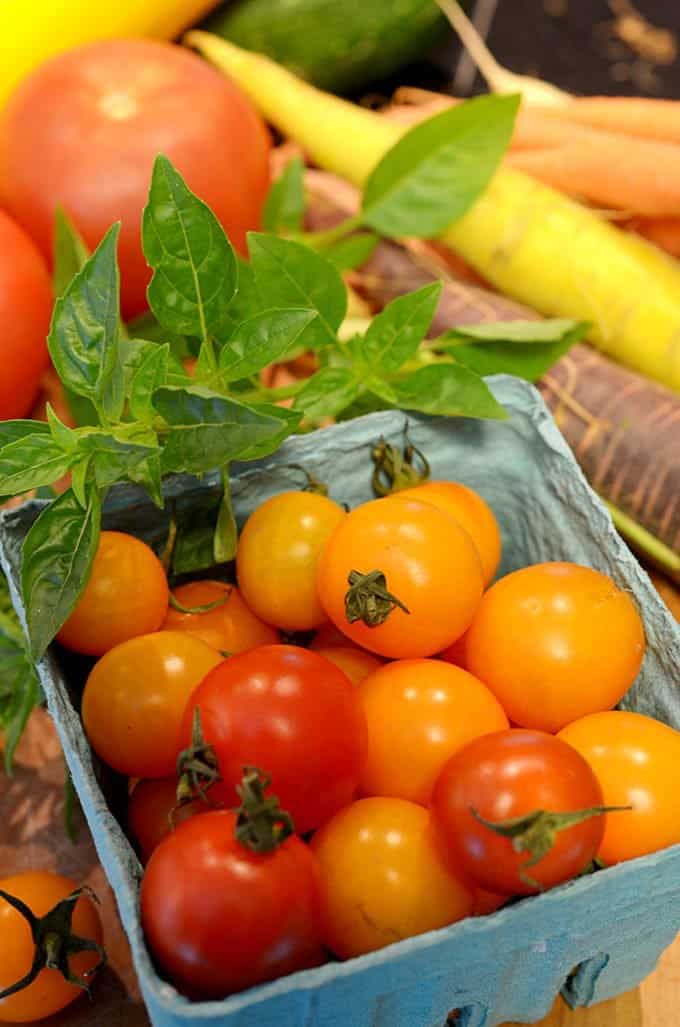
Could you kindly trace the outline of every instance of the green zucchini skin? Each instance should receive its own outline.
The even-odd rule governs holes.
[[[421,57],[446,33],[447,24],[434,0],[233,0],[222,5],[204,22],[203,27],[244,48],[266,54],[316,86],[334,92],[352,92],[388,76]]]

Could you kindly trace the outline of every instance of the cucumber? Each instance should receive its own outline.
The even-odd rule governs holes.
[[[203,27],[244,48],[266,54],[316,86],[333,92],[352,92],[390,75],[424,55],[447,31],[447,24],[434,0],[237,0],[223,5],[205,22]]]

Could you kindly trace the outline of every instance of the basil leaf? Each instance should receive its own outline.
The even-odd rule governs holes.
[[[460,327],[446,333],[434,342],[435,347],[449,353],[459,363],[482,375],[508,373],[532,382],[537,380],[573,346],[588,330],[588,323],[559,319],[553,321],[493,323]]]
[[[487,322],[456,327],[439,337],[443,342],[450,343],[470,341],[484,343],[489,341],[494,342],[536,343],[541,344],[559,342],[568,337],[574,342],[583,337],[590,327],[588,323],[567,319],[546,319],[533,321],[520,320],[504,322]]]
[[[61,207],[57,207],[55,211],[55,217],[53,251],[53,290],[56,297],[62,296],[75,275],[83,268],[90,255],[89,250],[75,227]]]
[[[362,359],[373,373],[392,373],[416,353],[420,344],[426,336],[436,309],[442,287],[442,282],[434,282],[414,292],[408,293],[393,300],[373,319],[363,339],[354,346],[354,351],[360,353]]]
[[[413,235],[428,238],[438,234],[468,210],[488,184],[509,144],[520,100],[519,96],[482,96],[446,110],[415,126],[390,149],[370,175],[364,190],[362,221],[382,234],[393,237]]]
[[[304,412],[305,416],[315,420],[332,416],[352,403],[362,391],[362,387],[350,369],[341,367],[326,367],[318,371],[308,379],[303,388],[295,397],[294,406]]]
[[[119,280],[116,256],[116,246],[120,225],[116,224],[109,230],[100,244],[55,304],[48,340],[48,346],[53,363],[63,384],[78,395],[92,400],[98,410],[114,420],[120,416],[123,400],[122,377],[119,372],[118,359]]]
[[[79,439],[79,452],[90,456],[95,480],[99,488],[105,488],[131,476],[131,472],[140,464],[152,456],[159,447],[154,433],[135,424],[122,426],[109,432],[101,431],[89,431]]]
[[[226,381],[234,381],[251,376],[269,364],[281,359],[300,339],[301,335],[316,315],[312,309],[275,309],[265,311],[242,323],[236,331],[233,337],[222,349],[219,360],[219,368]]]
[[[296,157],[287,164],[279,177],[272,185],[267,196],[263,213],[263,226],[266,232],[279,233],[301,229],[305,208],[304,173],[304,164],[300,158]]]
[[[99,539],[101,508],[98,490],[90,488],[87,505],[83,510],[71,490],[66,491],[43,510],[24,539],[21,575],[22,590],[29,636],[29,648],[32,659],[36,662],[42,658],[48,646],[71,613],[88,582]]]
[[[323,248],[323,255],[335,265],[339,271],[349,270],[360,267],[367,262],[373,253],[379,241],[379,237],[372,233],[356,233]]]
[[[87,504],[87,490],[91,464],[90,456],[88,455],[78,461],[71,469],[71,487],[74,494],[81,507],[85,508]]]
[[[287,437],[296,431],[302,419],[302,414],[297,411],[282,407],[258,402],[248,404],[252,409],[279,422],[279,429],[276,434],[250,446],[239,455],[239,461],[249,461],[259,459],[276,451]]]
[[[216,524],[221,501],[220,497],[214,493],[209,493],[193,505],[188,517],[179,519],[176,540],[172,556],[172,570],[175,575],[194,573],[210,568],[214,566],[214,540]]]
[[[157,391],[153,398],[154,407],[169,426],[161,458],[161,465],[164,471],[183,471],[196,474],[226,465],[253,446],[266,441],[280,433],[282,421],[232,399],[199,387],[187,388],[163,388]]]
[[[392,385],[399,406],[405,409],[431,414],[472,417],[486,419],[505,419],[507,415],[502,407],[496,400],[482,378],[467,368],[458,364],[438,363],[423,367],[401,382]]]
[[[77,447],[78,443],[78,437],[76,432],[61,421],[49,401],[46,405],[47,422],[50,430],[50,434],[55,443],[66,453],[73,453]]]
[[[228,309],[228,320],[232,331],[244,321],[249,319],[264,309],[265,305],[260,296],[252,267],[247,261],[237,255],[238,277],[238,285],[236,293],[231,302]]]
[[[174,357],[179,361],[196,356],[197,348],[196,340],[189,337],[171,332],[164,328],[151,311],[146,311],[128,323],[127,327],[129,336],[133,339],[161,343],[168,343]]]
[[[35,669],[28,655],[25,637],[12,606],[4,576],[0,575],[0,727],[4,735],[4,762],[6,773],[11,777],[14,754],[30,714],[40,700],[40,687]]]
[[[307,348],[335,342],[337,331],[345,316],[347,307],[347,291],[340,274],[330,261],[305,245],[287,239],[251,232],[248,237],[248,243],[255,283],[262,301],[268,307],[295,307],[315,310],[319,318],[310,324],[299,340]]]
[[[154,410],[152,404],[152,396],[160,387],[167,383],[168,365],[170,353],[169,345],[150,344],[153,348],[146,350],[132,376],[129,395],[129,407],[132,417],[140,421],[150,422],[154,416]]]
[[[148,203],[143,213],[142,234],[144,254],[154,273],[147,292],[150,307],[161,324],[170,331],[183,335],[195,336],[203,340],[223,335],[227,309],[236,289],[237,271],[235,255],[221,225],[209,207],[189,190],[182,177],[166,156],[159,155],[154,164]]]
[[[49,435],[50,431],[47,423],[43,421],[23,420],[14,420],[0,421],[0,450],[11,443],[24,439],[29,436],[42,434]]]
[[[230,485],[228,468],[223,471],[222,477],[223,487],[223,493],[219,508],[213,543],[213,557],[216,564],[231,562],[236,555],[238,531],[232,505]]]
[[[145,488],[153,502],[159,509],[163,509],[164,505],[162,489],[161,450],[152,452],[143,459],[127,469],[127,478]]]
[[[0,452],[0,495],[18,495],[43,485],[48,485],[62,477],[68,472],[72,459],[72,454],[66,453],[50,434],[39,433],[29,435],[3,446]]]

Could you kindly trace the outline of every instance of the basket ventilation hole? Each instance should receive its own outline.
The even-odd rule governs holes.
[[[590,1005],[594,998],[597,981],[609,962],[609,955],[600,953],[579,964],[568,977],[561,991],[562,996],[568,1005],[572,1008]]]
[[[488,1014],[488,1008],[478,1003],[471,1003],[454,1010],[448,1016],[445,1027],[484,1027],[487,1022]]]

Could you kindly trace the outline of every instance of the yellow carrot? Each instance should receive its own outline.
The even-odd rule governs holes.
[[[482,196],[465,215],[448,228],[441,238],[500,290],[547,315],[592,321],[591,341],[620,361],[680,392],[680,271],[662,254],[623,233],[572,200],[517,171],[501,167]],[[210,34],[191,32],[186,39],[239,84],[264,114],[280,131],[298,141],[315,163],[361,186],[382,156],[405,132],[404,125],[315,89],[265,57],[244,51]]]

